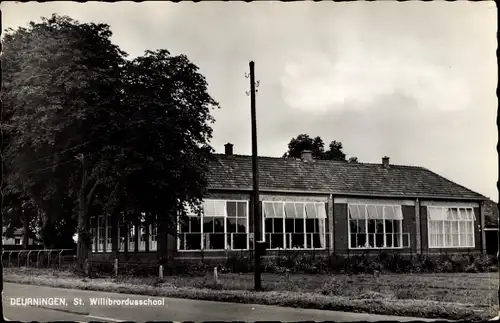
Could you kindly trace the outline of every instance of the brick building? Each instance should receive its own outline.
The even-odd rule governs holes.
[[[313,160],[310,152],[303,152],[302,159],[259,157],[259,179],[263,238],[267,245],[267,256],[285,249],[302,250],[319,254],[342,254],[372,251],[378,252],[421,253],[456,252],[477,253],[486,251],[484,207],[487,198],[422,167],[392,165],[388,157],[383,157],[381,164],[354,163],[320,160]],[[232,144],[226,144],[225,154],[216,154],[210,166],[208,193],[203,203],[203,211],[200,216],[191,212],[187,223],[178,224],[177,234],[169,235],[167,241],[167,251],[159,255],[155,225],[141,225],[119,226],[114,244],[110,217],[100,217],[93,222],[94,241],[93,245],[94,259],[98,261],[106,261],[116,257],[123,258],[125,249],[129,249],[126,258],[154,261],[160,257],[167,257],[171,259],[224,258],[236,253],[248,253],[253,247],[252,156],[234,155]]]

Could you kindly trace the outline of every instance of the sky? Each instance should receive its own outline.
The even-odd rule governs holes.
[[[259,155],[279,157],[283,155],[291,138],[303,133],[321,137],[327,145],[332,140],[341,141],[348,157],[356,156],[360,162],[380,163],[383,156],[389,156],[392,164],[423,166],[449,179],[497,201],[498,159],[496,148],[498,137],[496,125],[497,99],[495,94],[497,83],[496,42],[497,16],[495,2],[351,2],[345,3],[323,2],[303,2],[285,3],[268,1],[255,3],[233,2],[182,3],[160,2],[79,3],[73,2],[23,3],[1,2],[3,28],[17,28],[55,13],[69,16],[81,22],[105,23],[111,26],[112,40],[132,57],[141,56],[145,50],[167,49],[174,55],[185,54],[207,79],[209,92],[222,107],[212,113],[216,120],[211,144],[217,152],[223,152],[225,143],[233,142],[235,154],[251,154],[249,79],[245,77],[251,60],[255,62],[255,74],[259,84],[256,100]]]

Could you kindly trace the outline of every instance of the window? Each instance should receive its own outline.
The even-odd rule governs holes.
[[[125,252],[125,242],[127,238],[127,229],[123,214],[120,214],[119,224],[118,229],[119,245],[119,251],[123,252],[124,250]]]
[[[150,236],[150,241],[149,250],[152,251],[156,251],[157,249],[157,228],[156,224],[150,224],[150,230],[149,228]]]
[[[235,250],[248,249],[248,201],[204,200],[202,214],[198,214],[193,210],[186,206],[187,219],[180,219],[179,224],[179,229],[178,250],[223,250],[228,249]]]
[[[94,253],[96,250],[95,250],[97,243],[97,220],[95,216],[93,216],[90,218],[91,236],[92,234],[91,245],[91,249]]]
[[[21,245],[21,239],[19,238],[15,238],[14,240],[14,244],[17,245]]]
[[[136,229],[134,224],[133,223],[129,223],[128,228],[129,233],[128,238],[129,238],[128,247],[128,251],[135,251],[135,239]]]
[[[427,208],[428,212],[428,216],[429,248],[474,248],[474,225],[475,217],[473,208],[455,208],[430,206]]]
[[[277,202],[265,201],[263,204],[264,228],[264,235],[268,249],[320,249],[325,248],[325,226],[326,212],[324,203],[312,202]]]
[[[112,224],[111,215],[107,215],[109,216],[106,216],[106,250],[107,252],[111,252],[112,250]]]
[[[105,218],[103,215],[99,215],[98,218],[98,247],[97,251],[99,252],[103,252],[104,251],[105,235],[106,231],[105,230]]]
[[[143,213],[140,222],[140,234],[139,247],[139,251],[145,251],[146,243],[147,238],[149,240],[147,236],[146,231],[144,215]]]
[[[349,235],[349,249],[379,248],[403,248],[402,218],[403,218],[401,206],[397,205],[377,205],[349,204],[348,208],[349,214],[349,223],[348,227]]]

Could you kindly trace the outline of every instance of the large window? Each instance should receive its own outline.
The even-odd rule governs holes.
[[[428,221],[429,243],[429,248],[474,248],[474,225],[475,217],[473,208],[454,208],[430,206],[427,208],[428,212]]]
[[[397,205],[377,205],[355,204],[349,204],[348,208],[349,210],[349,249],[380,248],[403,248],[402,218],[403,218],[401,206]]]
[[[248,249],[248,201],[242,201],[210,200],[204,200],[202,214],[196,214],[194,210],[186,208],[187,218],[185,221],[180,221],[179,229],[178,250],[237,250]]]
[[[111,252],[112,248],[112,224],[111,215],[107,215],[109,216],[106,216],[106,231],[105,229],[106,235],[106,252]]]
[[[310,202],[291,202],[263,201],[264,228],[264,235],[268,249],[321,249],[325,248],[325,226],[326,212],[324,203]]]

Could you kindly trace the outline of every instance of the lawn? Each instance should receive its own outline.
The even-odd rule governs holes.
[[[161,296],[248,303],[362,312],[434,318],[479,320],[491,318],[497,315],[498,309],[497,303],[498,273],[415,274],[347,275],[289,275],[263,274],[262,281],[264,291],[259,293],[253,291],[253,274],[220,274],[218,283],[214,282],[213,275],[199,276],[166,276],[162,283],[155,277],[131,277],[103,278],[88,280],[79,278],[70,272],[55,272],[42,269],[4,268],[4,281],[17,282],[52,286]]]

